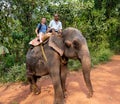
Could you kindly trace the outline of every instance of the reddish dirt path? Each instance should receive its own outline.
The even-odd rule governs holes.
[[[70,72],[67,78],[67,91],[68,95],[66,99],[65,100],[66,103],[64,104],[120,104],[120,55],[116,55],[112,57],[111,61],[105,64],[99,65],[98,65],[92,70],[91,75],[91,79],[93,84],[94,90],[94,94],[92,98],[87,98],[87,89],[84,83],[83,77],[81,72]],[[40,85],[42,86],[42,90],[40,95],[33,95],[29,90],[29,86],[18,83],[19,84],[12,84],[8,86],[0,87],[0,104],[53,104],[54,93],[50,78],[45,78],[41,80],[40,79],[38,83],[39,87]]]

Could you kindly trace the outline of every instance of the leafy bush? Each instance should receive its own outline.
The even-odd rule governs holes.
[[[91,52],[91,63],[93,68],[94,66],[95,65],[99,63],[105,62],[109,60],[113,54],[113,52],[108,49],[102,49],[100,50],[95,52]],[[68,62],[68,66],[69,70],[73,71],[77,71],[81,68],[81,64],[78,60],[74,60],[70,59]]]
[[[4,72],[0,78],[0,82],[15,82],[22,81],[26,81],[26,72],[25,68],[26,70],[25,64],[19,65],[17,64],[13,66],[7,71],[9,72]]]
[[[72,71],[74,70],[75,71],[79,70],[81,66],[81,64],[79,60],[73,60],[71,58],[68,62],[68,69]]]
[[[102,49],[96,52],[92,52],[91,55],[92,66],[93,66],[99,63],[108,61],[113,54],[113,52],[108,49]]]
[[[100,62],[108,61],[110,58],[110,56],[113,54],[109,51],[111,50],[105,49],[107,50],[104,50],[101,52],[100,53],[98,56]]]
[[[8,55],[3,58],[3,62],[4,62],[6,68],[8,68],[14,65],[15,61],[15,55],[13,53],[12,55]]]

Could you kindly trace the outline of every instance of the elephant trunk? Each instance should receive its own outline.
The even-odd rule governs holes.
[[[90,77],[91,67],[91,61],[89,51],[87,45],[85,45],[85,47],[84,45],[79,53],[79,58],[81,62],[82,66],[82,70],[85,82],[87,87],[89,91],[89,97],[92,97],[93,93],[93,90],[91,81]]]

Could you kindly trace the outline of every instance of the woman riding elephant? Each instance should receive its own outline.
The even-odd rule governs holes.
[[[62,37],[59,37],[55,35],[52,35],[47,43],[43,45],[46,57],[47,57],[47,61],[44,60],[43,54],[39,45],[33,48],[29,49],[29,50],[26,56],[27,73],[27,77],[30,83],[30,87],[32,91],[36,94],[40,94],[40,90],[36,84],[38,76],[39,77],[41,77],[49,74],[52,80],[54,88],[54,92],[55,96],[54,100],[54,104],[64,104],[64,95],[66,88],[65,90],[65,85],[67,73],[67,62],[69,58],[73,59],[77,59],[81,62],[82,66],[83,76],[84,74],[84,79],[86,83],[87,87],[89,91],[89,96],[91,96],[93,95],[93,91],[91,82],[90,78],[91,64],[90,56],[86,41],[86,39],[84,38],[79,30],[74,28],[68,28],[62,31]],[[65,62],[63,62],[63,59],[65,59]]]

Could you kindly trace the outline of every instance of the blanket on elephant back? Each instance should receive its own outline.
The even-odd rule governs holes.
[[[28,43],[33,46],[37,46],[41,44],[41,42],[40,42],[38,37],[35,38],[31,41]],[[52,34],[50,33],[45,34],[42,38],[43,42],[42,43],[49,38]]]
[[[61,36],[57,35],[54,35],[50,37],[49,42],[49,46],[53,48],[54,50],[60,54],[61,57],[63,54],[63,48],[64,48],[63,44],[63,40]]]

